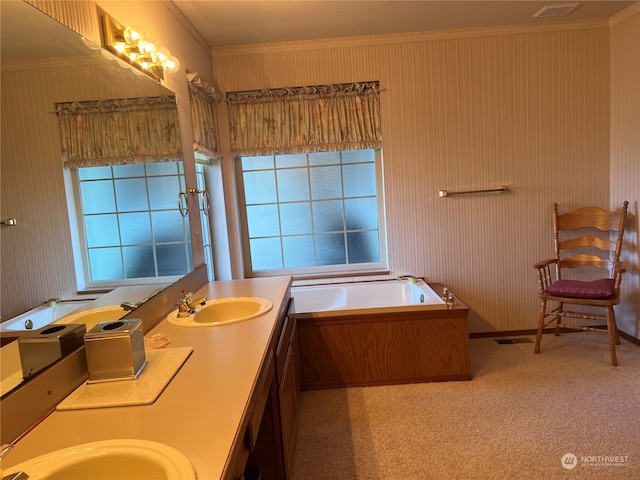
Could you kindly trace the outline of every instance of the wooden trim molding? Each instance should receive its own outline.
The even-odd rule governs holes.
[[[375,35],[367,35],[314,40],[288,41],[269,43],[212,47],[213,57],[271,53],[284,51],[288,52],[306,50],[368,46],[384,44],[384,45],[467,38],[475,38],[548,32],[609,28],[609,20],[604,20],[589,20],[560,22],[552,24],[529,24],[486,27],[463,28],[421,32],[396,33]]]

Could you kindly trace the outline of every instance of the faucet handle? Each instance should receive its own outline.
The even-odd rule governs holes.
[[[3,444],[0,448],[0,459],[4,458],[5,456],[13,450],[14,446],[13,444]]]
[[[5,480],[27,480],[29,477],[25,472],[19,471],[15,473],[4,476],[0,465],[0,479]],[[14,444],[3,444],[0,448],[0,461],[14,448]]]

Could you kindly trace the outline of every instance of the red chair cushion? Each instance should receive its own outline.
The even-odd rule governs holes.
[[[607,278],[590,281],[564,280],[559,280],[555,282],[543,292],[547,294],[557,296],[573,298],[598,299],[602,299],[611,297],[615,295],[615,288],[614,279]]]

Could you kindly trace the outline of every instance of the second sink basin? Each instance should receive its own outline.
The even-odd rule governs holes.
[[[54,322],[54,323],[58,324],[81,323],[85,323],[87,332],[88,331],[100,322],[106,321],[117,320],[123,317],[128,312],[119,306],[112,306],[108,307],[98,308],[91,310],[86,310],[70,314]]]
[[[29,480],[103,480],[124,479],[147,480],[168,480],[172,479],[195,480],[196,475],[190,462],[182,453],[167,445],[155,442],[135,439],[121,439],[119,440],[107,440],[83,444],[49,453],[8,468],[3,474],[21,471],[29,475]]]
[[[206,301],[205,306],[197,307],[194,313],[187,317],[179,317],[177,311],[171,313],[167,318],[170,323],[178,326],[197,327],[209,327],[225,325],[251,319],[264,314],[271,310],[273,304],[268,300],[256,297],[230,297]]]

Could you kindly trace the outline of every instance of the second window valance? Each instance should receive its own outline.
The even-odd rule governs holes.
[[[264,155],[377,148],[381,146],[380,108],[379,99],[380,88],[377,81],[357,83],[274,89],[268,89],[257,92],[231,92],[226,95],[231,141],[231,154],[239,156]]]

